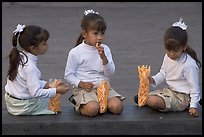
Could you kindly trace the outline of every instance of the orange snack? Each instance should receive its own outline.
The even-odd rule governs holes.
[[[55,97],[50,98],[49,109],[52,111],[57,112],[61,112],[61,104],[60,97],[61,99],[61,94],[57,93]],[[62,81],[58,80],[55,80],[51,85],[50,83],[50,87],[57,87],[60,83]]]
[[[108,82],[105,80],[103,80],[99,85],[97,89],[97,95],[100,108],[99,111],[101,113],[105,113],[107,110],[108,99],[109,89],[110,88]]]
[[[150,65],[149,67],[142,65],[142,67],[138,66],[138,70],[140,82],[139,86],[138,95],[138,103],[139,107],[141,107],[145,105],[148,99],[149,91],[149,80],[148,78],[150,74]]]
[[[100,44],[98,41],[96,44],[96,48],[98,48]]]

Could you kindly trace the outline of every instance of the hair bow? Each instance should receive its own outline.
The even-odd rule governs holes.
[[[89,9],[91,10],[86,10],[84,11],[84,15],[88,15],[89,13],[98,14],[100,13],[93,11],[95,10]]]
[[[186,30],[187,28],[187,24],[186,26],[185,21],[184,23],[182,18],[180,18],[178,22],[173,23],[172,27],[173,26],[176,26],[182,28],[180,29]]]
[[[25,25],[22,25],[18,24],[16,28],[13,32],[16,36],[17,31],[18,32],[20,32],[18,33],[22,32],[25,27]]]

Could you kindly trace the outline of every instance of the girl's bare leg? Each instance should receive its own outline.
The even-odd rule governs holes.
[[[161,97],[157,96],[149,96],[147,103],[148,107],[149,107],[156,110],[161,109],[162,110],[166,109],[166,106],[164,101]]]
[[[86,104],[82,105],[81,105],[79,109],[80,109],[80,113],[83,115],[92,117],[97,115],[99,110],[99,104],[97,102],[93,101],[90,102]]]
[[[116,97],[113,97],[109,99],[108,102],[108,110],[112,113],[116,114],[120,114],[123,110],[123,105],[121,100],[120,99]]]

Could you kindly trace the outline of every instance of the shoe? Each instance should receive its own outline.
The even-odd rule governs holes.
[[[134,100],[137,106],[138,104],[138,96],[137,94],[134,98]]]
[[[200,99],[199,102],[200,105],[202,105],[202,99]]]
[[[76,105],[76,102],[74,98],[74,95],[72,95],[69,97],[69,101],[74,105]]]

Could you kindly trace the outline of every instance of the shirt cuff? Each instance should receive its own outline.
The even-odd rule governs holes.
[[[55,97],[56,95],[56,88],[49,88],[50,92],[50,97]]]
[[[157,87],[158,83],[157,85],[157,81],[155,77],[153,75],[152,78],[153,78],[155,83],[150,84],[154,87]]]
[[[191,102],[190,104],[190,108],[197,108],[197,103],[193,103]]]
[[[76,80],[75,82],[74,80],[74,84],[73,82],[74,86],[79,87],[80,80]]]
[[[41,80],[40,83],[41,88],[45,88],[44,87],[47,82],[43,80]]]

